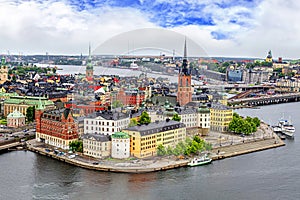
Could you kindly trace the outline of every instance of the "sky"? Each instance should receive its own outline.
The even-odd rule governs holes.
[[[153,42],[152,46],[162,52],[165,48],[171,51],[176,48],[172,46],[168,47],[166,41],[170,44],[175,44],[183,48],[184,38],[187,38],[188,44],[195,44],[210,57],[222,56],[227,57],[250,57],[265,58],[271,49],[274,58],[282,57],[286,59],[299,59],[300,27],[297,21],[300,17],[300,3],[296,0],[89,0],[0,0],[0,54],[20,54],[24,55],[35,54],[48,54],[84,55],[88,54],[88,46],[90,42],[93,51],[100,48],[108,50],[112,45],[116,49],[119,40],[125,35],[131,34],[130,38],[123,38],[127,44],[120,48],[118,53],[141,47],[137,41],[142,39]],[[160,32],[168,32],[172,35],[177,35],[177,37],[170,37],[166,34],[160,38]],[[189,48],[193,56],[197,56],[198,48]],[[147,34],[138,30],[156,30],[154,34]],[[176,47],[177,54],[183,54]]]

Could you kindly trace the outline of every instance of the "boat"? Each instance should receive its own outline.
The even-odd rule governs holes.
[[[295,128],[291,122],[290,120],[283,119],[279,121],[278,125],[281,129],[281,132],[285,135],[289,137],[294,137],[295,129]]]
[[[139,70],[139,66],[135,63],[133,61],[130,65],[130,69],[133,70]]]
[[[282,128],[279,126],[272,126],[274,132],[277,133],[281,133],[282,132]]]
[[[209,164],[212,162],[212,159],[210,158],[206,155],[205,156],[198,158],[196,158],[196,157],[191,160],[187,165],[191,167],[204,165]]]

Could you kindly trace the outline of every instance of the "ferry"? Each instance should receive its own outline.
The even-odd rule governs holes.
[[[130,69],[133,70],[139,70],[139,66],[135,63],[133,61],[130,65]]]
[[[187,165],[191,167],[203,165],[210,164],[212,161],[212,159],[208,157],[207,156],[206,154],[205,156],[198,158],[193,158]]]
[[[279,127],[281,128],[281,132],[285,135],[289,137],[294,137],[295,129],[295,128],[292,124],[290,120],[287,120],[283,119],[279,121],[278,126]]]

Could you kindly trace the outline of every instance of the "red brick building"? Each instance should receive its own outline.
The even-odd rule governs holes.
[[[191,78],[190,69],[188,68],[187,53],[186,45],[186,41],[185,40],[184,51],[184,56],[181,70],[180,71],[178,77],[178,84],[177,101],[181,107],[192,101],[192,95]]]
[[[35,116],[36,118],[36,139],[41,142],[52,145],[59,148],[65,149],[69,149],[69,143],[73,141],[78,139],[78,129],[77,124],[74,119],[72,115],[71,109],[68,108],[64,109],[57,109],[48,111],[44,111],[43,107],[39,106],[36,110]]]
[[[134,106],[139,107],[141,104],[145,99],[145,91],[134,88],[136,89],[126,89],[128,90],[121,89],[117,94],[115,99],[121,101],[123,105],[128,106]]]

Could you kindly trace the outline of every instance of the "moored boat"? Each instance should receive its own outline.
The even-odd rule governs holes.
[[[205,156],[198,158],[193,158],[188,164],[188,166],[193,167],[193,166],[197,166],[209,164],[212,162],[212,159],[208,157],[207,156],[206,154]]]
[[[278,126],[281,128],[281,132],[285,135],[289,137],[294,137],[295,129],[295,128],[291,122],[290,120],[286,120],[282,119],[284,120],[280,120],[278,124]]]

